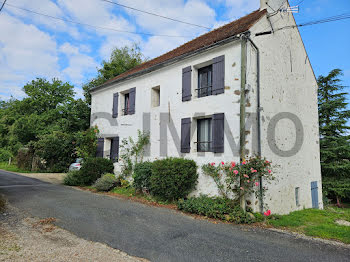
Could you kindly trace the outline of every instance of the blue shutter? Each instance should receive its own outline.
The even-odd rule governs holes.
[[[191,125],[191,118],[183,118],[185,119],[181,119],[181,153],[189,153],[190,151],[190,143],[191,135],[190,137]]]
[[[225,56],[223,55],[213,59],[213,66],[212,64],[213,70],[213,76],[212,90],[212,94],[215,95],[219,94],[224,93],[225,73]]]
[[[318,188],[317,181],[313,181],[312,183],[311,181],[311,190],[312,204],[312,208],[316,208],[317,209],[319,208],[318,193]]]
[[[224,151],[224,113],[220,113],[218,114],[214,114],[212,118],[212,141],[211,148],[214,153],[223,153]]]
[[[117,118],[118,116],[118,99],[119,95],[118,93],[114,93],[113,96],[113,103],[112,116],[113,118]]]
[[[104,138],[98,138],[97,144],[96,157],[101,157],[101,158],[105,155],[103,154],[104,152]]]
[[[110,157],[111,160],[116,162],[117,160],[118,162],[119,152],[119,137],[113,137],[111,140]]]
[[[182,71],[182,101],[190,101],[191,99],[191,80],[192,82],[191,76],[191,72],[192,70],[190,65],[189,67],[183,68]]]
[[[129,94],[129,109],[128,114],[135,114],[135,100],[136,92],[136,88],[131,88]]]

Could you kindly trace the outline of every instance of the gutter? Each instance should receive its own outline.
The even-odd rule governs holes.
[[[235,35],[230,37],[223,40],[217,42],[211,45],[203,47],[194,51],[181,55],[150,67],[134,73],[126,76],[107,83],[102,84],[99,86],[90,89],[90,92],[94,92],[108,87],[114,84],[120,83],[128,80],[151,72],[169,65],[173,64],[182,60],[185,58],[189,58],[199,54],[217,47],[220,46],[224,45],[230,42],[240,40],[240,39],[239,35]]]

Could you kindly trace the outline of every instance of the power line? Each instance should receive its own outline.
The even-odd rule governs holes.
[[[126,33],[140,35],[154,36],[165,37],[172,37],[177,38],[177,37],[181,38],[185,37],[186,38],[191,38],[195,36],[190,36],[170,35],[164,35],[160,34],[158,35],[149,33],[139,32],[128,31],[115,29],[113,28],[103,27],[89,24],[75,21],[62,18],[53,16],[46,14],[38,12],[24,8],[12,5],[7,3],[7,6],[22,10],[28,12],[38,15],[47,17],[53,19],[62,21],[75,24],[91,27],[99,29],[108,30],[122,33]]]
[[[1,12],[7,0],[4,0],[4,1],[1,7],[0,8],[0,12]]]
[[[187,22],[173,18],[168,17],[154,13],[147,11],[142,10],[132,7],[121,4],[118,3],[113,1],[107,0],[100,0],[100,1],[106,2],[123,7],[129,9],[140,12],[155,16],[166,19],[177,22],[185,24],[194,26],[203,28],[208,29],[210,30],[211,28],[200,25]]]

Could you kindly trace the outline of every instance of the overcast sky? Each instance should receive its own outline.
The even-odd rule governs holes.
[[[82,94],[81,85],[96,74],[96,68],[100,66],[101,61],[108,58],[113,47],[120,47],[135,42],[139,44],[145,56],[152,58],[172,49],[207,31],[202,28],[183,24],[148,15],[98,0],[9,0],[0,14],[0,99],[8,99],[12,96],[16,98],[22,98],[24,94],[21,89],[26,83],[37,77],[56,78],[70,82],[75,86],[78,98]],[[113,0],[119,3],[211,28],[217,27],[247,14],[259,8],[259,0],[221,0],[217,1],[191,0]],[[333,68],[340,68],[344,70],[344,78],[345,84],[350,86],[350,19],[341,21],[302,28],[300,30],[316,74],[325,74]],[[350,13],[350,0],[304,0],[300,5],[300,13],[295,15],[297,22],[302,22],[344,13]],[[141,32],[158,35],[174,35],[183,37],[168,37],[137,35],[97,29],[56,20],[31,13],[12,7],[19,7],[57,17],[103,27],[135,32]],[[297,4],[301,0],[292,0],[290,5]]]

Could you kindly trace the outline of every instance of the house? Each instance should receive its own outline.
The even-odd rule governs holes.
[[[260,9],[237,20],[198,37],[167,53],[140,65],[108,81],[104,84],[92,90],[92,124],[97,125],[100,131],[99,154],[104,157],[118,158],[119,142],[124,138],[137,136],[137,130],[150,131],[150,145],[147,149],[146,158],[152,160],[168,156],[179,156],[195,160],[199,166],[210,162],[235,161],[254,155],[261,155],[279,166],[276,169],[276,179],[272,184],[266,185],[269,189],[263,203],[256,198],[249,202],[254,211],[259,211],[263,204],[268,205],[272,212],[281,214],[305,208],[323,208],[322,200],[318,121],[317,82],[292,13],[276,11],[280,8],[285,11],[288,6],[288,1],[280,0],[262,0]],[[193,194],[203,194],[216,195],[218,191],[212,179],[200,173],[197,188]],[[116,170],[119,164],[115,162]]]

